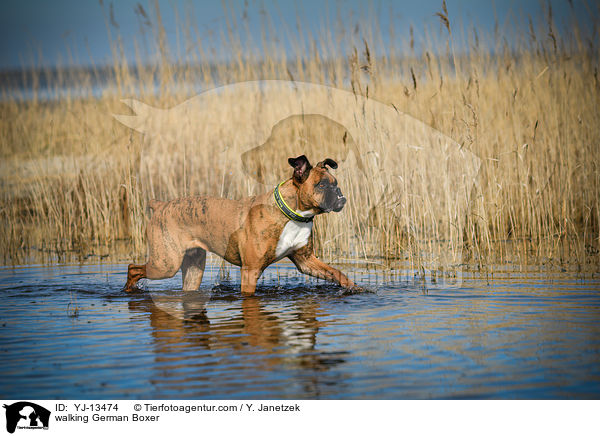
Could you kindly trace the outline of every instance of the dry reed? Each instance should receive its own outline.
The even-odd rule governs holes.
[[[0,261],[5,264],[109,257],[118,261],[144,258],[145,204],[154,195],[170,197],[193,194],[225,195],[235,199],[262,188],[228,181],[229,166],[214,153],[191,172],[188,158],[191,152],[174,143],[149,151],[142,135],[116,122],[110,114],[125,112],[121,99],[132,97],[160,108],[172,107],[195,95],[197,88],[208,89],[220,84],[260,79],[281,79],[326,84],[380,101],[421,120],[450,137],[481,158],[481,169],[473,190],[460,245],[453,248],[480,264],[501,261],[568,263],[598,267],[600,207],[600,86],[598,74],[597,37],[588,37],[574,25],[572,33],[563,38],[554,32],[551,16],[545,26],[551,36],[539,35],[534,27],[512,29],[518,42],[510,47],[498,36],[490,47],[481,47],[481,35],[474,31],[466,49],[457,54],[452,39],[461,29],[452,29],[445,6],[439,15],[446,30],[421,53],[415,53],[413,27],[404,50],[381,46],[384,39],[376,24],[357,33],[342,30],[303,35],[285,49],[263,36],[260,43],[232,25],[221,40],[219,50],[230,55],[230,61],[212,62],[208,42],[200,39],[198,29],[188,22],[180,23],[191,62],[184,64],[172,63],[158,7],[153,16],[141,10],[152,31],[159,63],[144,65],[139,53],[125,57],[119,38],[113,36],[113,64],[112,68],[37,70],[24,73],[31,79],[32,97],[19,99],[9,84],[4,87],[0,113],[1,193]],[[350,203],[343,215],[320,220],[316,233],[318,253],[329,259],[409,259],[415,266],[436,241],[416,241],[408,227],[427,226],[427,208],[412,207],[404,218],[385,208],[373,209],[379,199],[360,194],[365,189],[351,178],[344,181]],[[43,74],[54,90],[77,89],[53,101],[45,101],[38,85]],[[161,174],[140,174],[140,157],[146,152],[145,159],[161,161]],[[95,75],[108,76],[108,85],[100,95],[94,95]],[[229,120],[207,120],[206,129]],[[366,220],[360,211],[375,211]],[[422,190],[432,189],[423,181]]]

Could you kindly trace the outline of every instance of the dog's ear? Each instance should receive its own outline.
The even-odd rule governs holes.
[[[318,163],[317,166],[319,167],[326,168],[327,165],[333,169],[337,169],[338,165],[334,160],[330,158],[326,158],[325,160]]]
[[[289,158],[288,163],[294,168],[294,172],[293,177],[296,182],[302,184],[308,177],[309,173],[312,168],[312,166],[305,155],[303,155],[296,158]]]

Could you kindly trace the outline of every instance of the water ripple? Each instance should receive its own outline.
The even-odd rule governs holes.
[[[0,391],[6,397],[61,398],[412,398],[600,398],[600,282],[553,274],[505,273],[490,280],[465,275],[462,284],[450,286],[378,277],[373,286],[373,272],[364,271],[362,284],[372,292],[345,294],[330,284],[305,280],[284,266],[265,274],[255,297],[241,298],[237,280],[217,282],[218,269],[213,269],[199,294],[177,292],[181,277],[147,285],[148,291],[131,294],[122,293],[125,265],[96,265],[0,269],[0,369],[4,377],[0,381]],[[361,270],[355,271],[360,283]]]

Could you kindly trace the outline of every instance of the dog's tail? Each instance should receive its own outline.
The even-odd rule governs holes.
[[[163,208],[166,203],[155,199],[153,199],[148,202],[148,209],[153,212],[157,212],[159,210]]]

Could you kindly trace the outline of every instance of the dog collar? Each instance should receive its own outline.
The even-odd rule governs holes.
[[[285,182],[281,182],[278,186],[275,187],[274,191],[274,195],[275,201],[278,207],[285,216],[291,220],[301,222],[311,222],[314,217],[306,217],[299,214],[292,210],[287,204],[281,195],[279,188]]]

